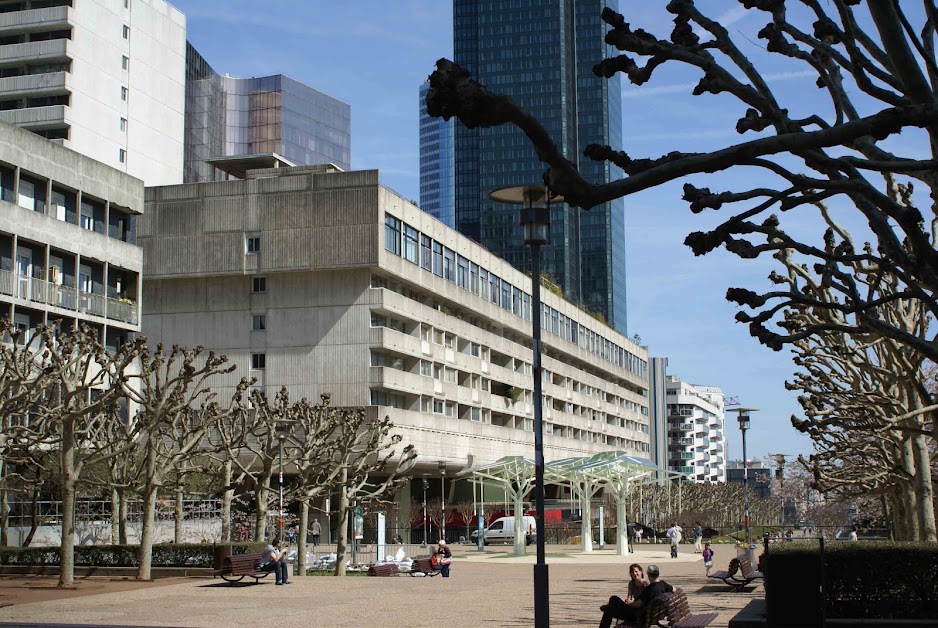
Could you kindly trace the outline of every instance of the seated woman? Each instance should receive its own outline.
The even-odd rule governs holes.
[[[602,606],[603,616],[599,628],[610,628],[613,619],[622,619],[628,621],[634,621],[641,616],[641,610],[630,606],[642,593],[648,585],[642,566],[633,563],[629,568],[630,577],[625,600],[615,595],[610,597],[608,604]]]

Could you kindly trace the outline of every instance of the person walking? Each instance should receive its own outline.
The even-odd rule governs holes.
[[[695,544],[695,553],[702,553],[703,531],[701,524],[697,521],[694,528]]]
[[[321,534],[321,526],[318,518],[312,522],[310,533],[311,532],[314,548],[320,544]]]
[[[670,539],[671,557],[676,559],[678,556],[678,547],[682,539],[682,535],[683,529],[675,522],[673,522],[671,527],[666,532],[666,536]]]
[[[710,543],[706,543],[702,551],[702,555],[706,571],[706,575],[709,576],[710,575],[710,571],[713,565],[713,557],[714,553],[710,546]]]

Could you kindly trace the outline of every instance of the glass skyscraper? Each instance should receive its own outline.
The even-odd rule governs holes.
[[[565,156],[577,165],[584,177],[595,183],[605,183],[623,176],[620,170],[606,162],[594,162],[581,156],[587,144],[604,144],[621,151],[621,85],[618,76],[608,80],[593,75],[592,67],[601,60],[617,53],[604,43],[605,26],[599,17],[604,7],[617,8],[618,0],[454,0],[454,60],[480,83],[519,102],[543,124]],[[490,191],[507,186],[541,182],[546,166],[537,160],[535,152],[522,132],[511,125],[471,130],[457,123],[455,137],[455,227],[521,269],[529,270],[530,264],[517,221],[518,207],[491,202],[488,197]],[[624,201],[618,200],[584,211],[561,204],[552,207],[550,243],[543,250],[545,272],[559,283],[568,299],[600,314],[621,333],[627,331],[626,304]]]
[[[426,110],[426,96],[430,85],[426,82],[419,88],[420,192],[420,208],[451,228],[455,228],[454,139],[453,135],[455,120],[429,117]]]
[[[345,170],[350,169],[350,106],[338,100],[283,75],[243,79],[218,75],[191,44],[187,44],[184,182],[199,182],[225,179],[225,174],[213,166],[210,161],[225,157],[267,154],[276,154],[296,165],[332,163]]]

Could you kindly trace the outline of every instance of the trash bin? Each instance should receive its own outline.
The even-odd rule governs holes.
[[[213,547],[213,569],[217,570],[221,569],[224,559],[230,557],[230,548],[226,545],[217,545]]]

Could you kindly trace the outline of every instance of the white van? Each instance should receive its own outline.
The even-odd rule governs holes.
[[[485,529],[483,539],[484,544],[499,542],[513,543],[515,536],[515,516],[507,516],[498,518]],[[530,544],[535,541],[537,532],[535,516],[524,516],[523,521],[524,531],[526,544]],[[473,531],[472,536],[473,540],[477,538],[477,531]]]

